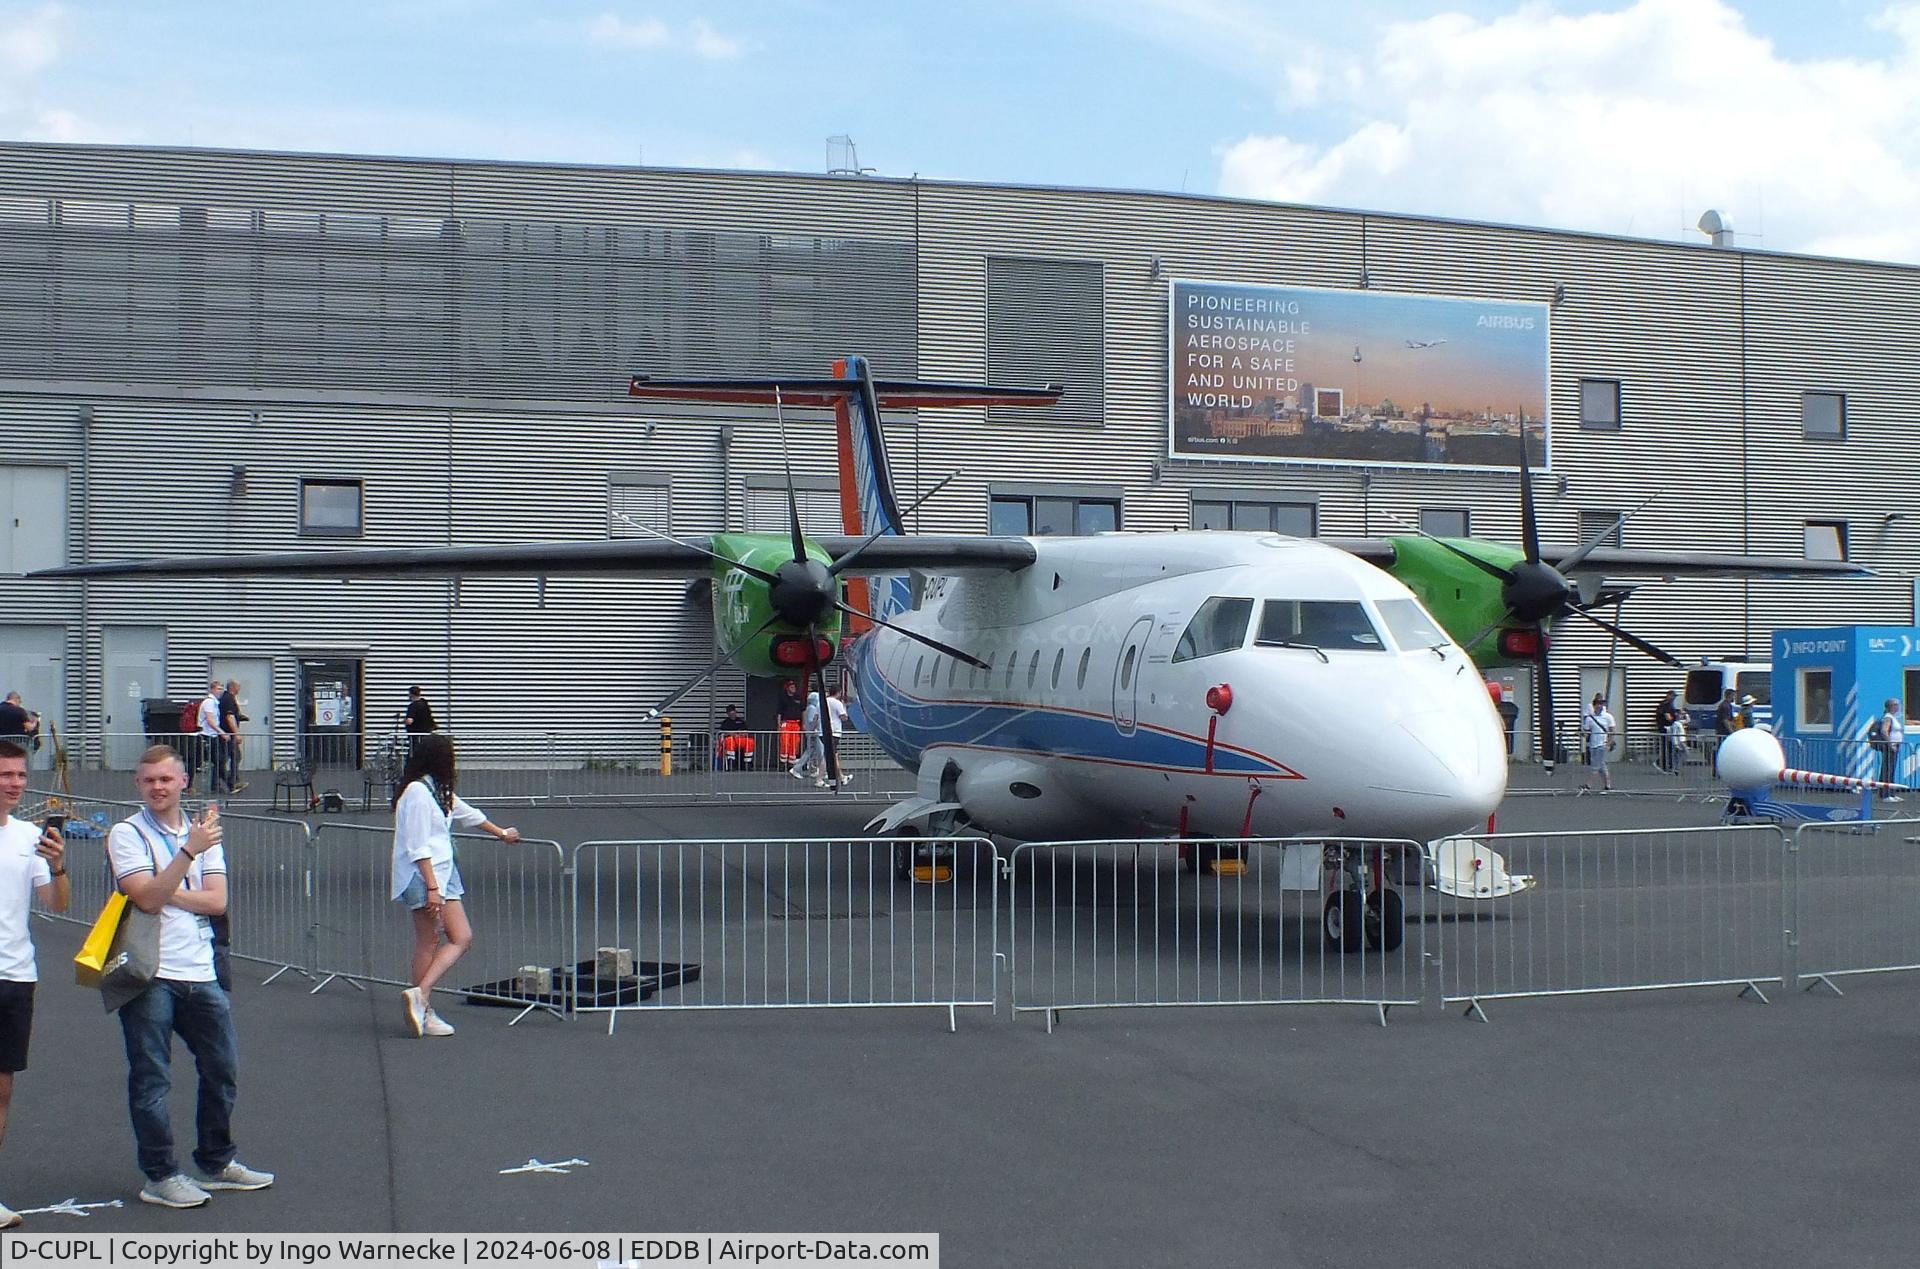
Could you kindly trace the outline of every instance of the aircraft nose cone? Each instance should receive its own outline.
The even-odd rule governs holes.
[[[1482,824],[1497,807],[1505,792],[1507,768],[1503,734],[1490,710],[1485,720],[1471,713],[1430,710],[1405,715],[1399,718],[1392,757],[1383,764],[1376,788],[1404,796],[1409,816],[1418,818],[1407,830],[1417,836],[1425,836],[1434,824],[1453,823],[1457,829]]]

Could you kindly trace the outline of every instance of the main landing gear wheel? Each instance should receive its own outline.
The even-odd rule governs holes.
[[[1397,890],[1385,889],[1368,897],[1363,925],[1366,942],[1369,947],[1389,952],[1397,951],[1404,941],[1404,906],[1402,897]]]
[[[1362,945],[1364,920],[1362,898],[1359,891],[1350,887],[1342,887],[1328,894],[1323,910],[1323,934],[1327,947],[1347,953],[1359,951]]]
[[[903,828],[896,831],[894,835],[898,838],[893,847],[894,877],[900,880],[911,880],[914,866],[921,848],[919,841],[920,835],[915,829]]]

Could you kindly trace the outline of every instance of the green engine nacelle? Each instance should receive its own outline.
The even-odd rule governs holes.
[[[716,648],[730,648],[775,616],[769,585],[739,569],[715,563],[713,576],[712,615]],[[790,678],[805,672],[807,631],[779,620],[735,651],[733,662],[748,675]],[[713,537],[711,547],[717,554],[772,574],[793,559],[792,543],[786,536],[763,534],[718,534]],[[827,644],[828,660],[839,648],[842,629],[841,613],[830,610],[815,627],[817,635]],[[826,566],[833,560],[823,549],[808,543],[806,556]]]
[[[1396,557],[1388,571],[1415,593],[1430,613],[1483,669],[1529,663],[1530,658],[1503,655],[1498,638],[1504,626],[1494,626],[1507,612],[1501,581],[1463,559],[1434,540],[1411,536],[1389,537]],[[1453,538],[1447,544],[1507,571],[1526,558],[1520,549],[1467,538]],[[1464,645],[1483,631],[1488,633],[1471,648]]]

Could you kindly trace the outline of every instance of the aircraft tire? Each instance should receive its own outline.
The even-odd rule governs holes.
[[[896,830],[894,835],[898,838],[893,847],[894,877],[899,880],[911,880],[917,852],[919,848],[918,841],[920,834],[915,830],[908,828]]]
[[[1323,937],[1328,948],[1346,953],[1361,951],[1365,921],[1363,900],[1360,892],[1352,887],[1341,887],[1328,895],[1323,910]]]
[[[1367,946],[1387,952],[1397,951],[1402,945],[1404,938],[1404,901],[1398,890],[1388,888],[1368,898],[1363,923]]]

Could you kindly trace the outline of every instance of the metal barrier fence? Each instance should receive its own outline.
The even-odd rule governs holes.
[[[1783,833],[1772,825],[1647,831],[1499,835],[1475,840],[1504,857],[1508,873],[1532,876],[1532,890],[1496,907],[1442,900],[1429,946],[1436,958],[1443,1002],[1468,1004],[1468,1013],[1484,1017],[1480,1003],[1494,999],[1736,985],[1759,996],[1761,984],[1783,982],[1791,877]]]
[[[607,1012],[610,1033],[622,1011],[745,1008],[943,1007],[952,1030],[958,1007],[995,1008],[998,913],[997,856],[985,839],[853,839],[790,840],[596,841],[581,844],[573,854],[574,964],[582,975],[571,998],[578,1012]],[[918,866],[947,871],[945,879],[929,885],[912,877],[916,850],[939,857]],[[602,974],[597,961],[617,962],[623,950],[638,961]]]
[[[916,777],[883,753],[869,734],[846,732],[835,747],[847,783],[836,791],[791,777],[785,753],[798,747],[778,732],[721,733],[706,729],[674,730],[668,752],[658,730],[581,733],[515,729],[448,733],[457,745],[463,795],[504,803],[617,806],[681,800],[788,801],[825,797],[893,798],[912,792]],[[282,739],[273,769],[243,769],[245,803],[273,804],[276,798],[302,812],[309,798],[333,791],[349,804],[375,806],[387,801],[405,758],[406,737],[389,735],[309,753],[303,765],[290,740]],[[126,787],[127,772],[146,742],[142,733],[113,733],[66,737],[70,779],[80,796],[109,798]],[[206,789],[210,778],[203,763],[196,787]]]
[[[305,821],[227,813],[221,813],[229,899],[229,927],[233,957],[274,967],[266,982],[289,970],[305,972],[308,966],[305,932],[311,832]],[[72,896],[68,911],[59,918],[90,925],[115,886],[107,860],[107,832],[113,824],[140,811],[140,802],[60,797],[71,821],[84,821],[86,829],[67,833],[67,861]],[[33,799],[51,799],[54,795],[36,790]],[[191,814],[199,813],[198,803],[185,802]]]
[[[562,1001],[530,999],[519,991],[520,970],[532,966],[558,973],[571,946],[565,852],[557,841],[527,838],[510,845],[485,836],[455,834],[457,866],[466,893],[461,901],[474,932],[473,944],[438,988],[450,994],[523,1006],[522,1016],[534,1007],[563,1013]],[[318,978],[316,993],[336,978],[360,984],[409,985],[414,932],[409,912],[393,899],[393,831],[391,827],[326,823],[314,834],[311,895],[308,911],[306,964]]]
[[[1801,826],[1791,839],[1795,881],[1790,922],[1794,980],[1810,987],[1823,983],[1838,993],[1836,979],[1847,976],[1920,969],[1920,818],[1839,823],[1813,823]]]
[[[1421,940],[1428,900],[1421,846],[1408,841],[1264,839],[1246,842],[1173,842],[1162,840],[1026,843],[1011,854],[1010,998],[1014,1012],[1045,1012],[1049,1030],[1063,1010],[1127,1007],[1330,1003],[1377,1007],[1384,1024],[1388,1006],[1418,1004],[1422,993]],[[1377,877],[1389,882],[1378,894],[1369,882]]]

